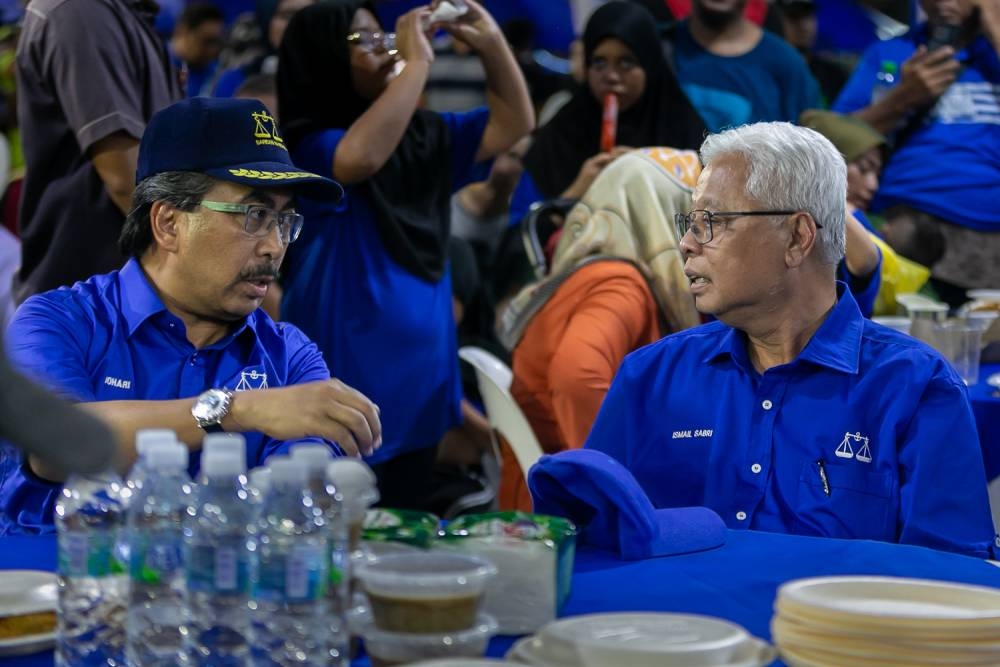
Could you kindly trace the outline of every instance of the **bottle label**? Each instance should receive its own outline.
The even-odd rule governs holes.
[[[237,544],[201,545],[193,547],[188,553],[187,571],[188,575],[188,586],[191,591],[205,593],[237,593],[246,591],[248,579],[247,555],[242,543]]]
[[[92,531],[88,534],[76,533],[65,533],[59,536],[59,572],[68,577],[102,577],[122,572],[121,564],[115,560],[113,547],[114,543],[111,531]]]
[[[180,540],[172,536],[168,538],[159,538],[152,536],[143,536],[137,538],[133,537],[131,548],[130,577],[134,582],[152,585],[158,585],[166,582],[181,569],[182,560]]]
[[[269,558],[261,558],[254,587],[254,598],[272,601],[298,602],[319,600],[326,595],[328,572],[324,556],[326,549],[321,545],[296,545],[285,555],[276,554]]]

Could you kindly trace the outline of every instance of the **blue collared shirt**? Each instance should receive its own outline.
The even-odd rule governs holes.
[[[9,328],[6,343],[14,365],[39,382],[72,401],[86,402],[116,400],[166,400],[193,397],[212,387],[224,387],[237,392],[279,387],[330,378],[329,372],[317,347],[292,325],[273,322],[262,310],[253,311],[236,330],[210,346],[197,350],[187,339],[184,323],[166,309],[136,261],[131,259],[121,270],[31,297],[19,308]],[[0,453],[0,533],[51,530],[51,512],[59,487],[34,477],[17,451],[7,446]],[[248,466],[257,466],[273,454],[286,453],[291,443],[272,439],[260,433],[246,433]],[[201,456],[191,456],[190,473],[197,474]]]
[[[984,557],[990,556],[994,540],[983,461],[966,387],[945,359],[924,343],[864,319],[849,292],[839,283],[837,304],[795,361],[757,373],[748,356],[746,335],[718,321],[669,336],[626,357],[606,397],[586,445],[612,455],[631,470],[656,507],[707,506],[719,513],[730,527],[797,534],[901,542]]]

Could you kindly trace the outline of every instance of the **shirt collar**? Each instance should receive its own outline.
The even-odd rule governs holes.
[[[161,313],[182,325],[178,317],[169,312],[155,291],[140,264],[135,258],[130,258],[119,272],[119,281],[121,293],[121,311],[128,325],[129,336],[134,335],[135,331],[147,320]],[[232,332],[208,348],[223,347],[247,330],[257,337],[258,310],[249,316]]]
[[[854,299],[844,282],[837,281],[838,298],[833,308],[793,363],[806,361],[835,370],[853,374],[858,374],[864,319]],[[750,369],[746,335],[741,331],[727,326],[726,331],[707,352],[703,362],[710,363],[722,357],[728,357],[744,369]]]
[[[133,335],[138,327],[149,318],[156,314],[167,310],[153,288],[138,261],[134,258],[130,258],[119,272],[118,280],[121,292],[121,310],[129,328],[129,336]]]

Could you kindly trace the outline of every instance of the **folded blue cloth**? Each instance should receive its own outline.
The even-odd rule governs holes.
[[[655,509],[633,475],[615,459],[597,450],[576,449],[542,457],[529,471],[528,482],[536,513],[565,517],[573,521],[579,529],[581,543],[616,552],[622,559],[633,560],[700,551],[719,547],[725,543],[726,527],[721,518],[712,510],[704,507]]]

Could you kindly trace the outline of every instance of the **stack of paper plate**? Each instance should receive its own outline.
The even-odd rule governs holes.
[[[1000,665],[1000,589],[916,579],[859,576],[811,578],[789,582],[779,589],[771,626],[773,638],[784,661],[792,667],[879,666],[917,667],[926,665],[973,666]]]
[[[534,636],[524,638],[515,644],[507,655],[507,659],[538,667],[701,667],[760,667],[771,662],[775,655],[773,649],[764,642],[749,635],[742,627],[721,619],[703,616],[660,613],[612,613],[572,617],[556,621],[545,626]]]

